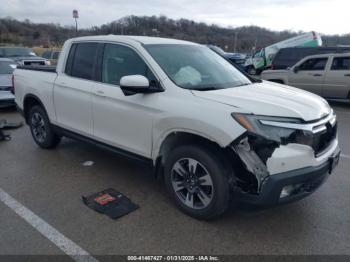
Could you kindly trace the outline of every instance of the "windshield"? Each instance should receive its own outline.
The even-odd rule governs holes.
[[[12,74],[12,73],[16,67],[16,64],[14,62],[8,61],[0,61],[0,74]]]
[[[3,57],[11,57],[32,56],[36,56],[34,52],[29,48],[3,48],[0,53]]]
[[[145,48],[175,84],[183,88],[199,90],[211,90],[227,88],[250,84],[252,82],[226,60],[206,47],[198,45],[166,44],[160,44],[158,45],[145,45]]]

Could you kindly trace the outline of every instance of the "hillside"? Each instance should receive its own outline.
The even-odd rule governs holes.
[[[106,34],[119,34],[142,35],[168,37],[188,40],[204,44],[213,44],[218,45],[230,51],[250,52],[255,44],[258,49],[296,35],[296,32],[285,31],[279,32],[255,26],[246,26],[234,28],[227,28],[201,23],[186,19],[175,20],[162,16],[141,17],[135,16],[128,16],[101,26],[97,26],[87,29],[82,29],[77,32],[79,36],[87,35]],[[48,24],[33,23],[28,20],[21,21],[9,17],[0,19],[0,45],[14,45],[37,46],[41,45],[46,46],[60,46],[67,39],[76,36],[75,28],[52,23]],[[325,45],[331,46],[339,44],[350,45],[350,34],[340,36],[322,36]]]

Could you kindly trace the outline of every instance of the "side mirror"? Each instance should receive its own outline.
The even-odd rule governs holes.
[[[127,76],[123,76],[120,80],[120,88],[124,91],[129,95],[137,93],[147,93],[150,89],[149,80],[145,77],[141,75],[129,75]]]
[[[298,73],[299,69],[298,65],[297,67],[296,65],[293,69],[294,74],[295,73]]]

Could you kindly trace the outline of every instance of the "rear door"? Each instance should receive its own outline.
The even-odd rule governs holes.
[[[337,57],[333,57],[331,64],[330,70],[328,70],[326,74],[325,80],[324,97],[344,99],[349,97],[350,85],[350,56],[341,56]]]
[[[321,57],[317,58],[309,58],[297,65],[298,71],[289,70],[289,85],[306,90],[319,95],[323,95],[323,88],[325,76],[325,71],[328,60],[328,57]]]
[[[72,131],[78,132],[84,135],[92,136],[92,90],[95,83],[93,80],[95,72],[95,62],[97,55],[98,43],[85,42],[87,43],[76,43],[72,45],[67,61],[64,73],[59,73],[54,85],[54,103],[57,117],[57,121],[59,125]]]

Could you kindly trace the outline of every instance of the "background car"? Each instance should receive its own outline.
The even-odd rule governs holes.
[[[17,65],[13,60],[5,58],[0,58],[0,108],[11,106],[15,106],[13,91],[12,78],[12,74]]]
[[[38,56],[34,53],[32,49],[24,47],[0,47],[0,57],[4,58],[8,58],[13,60],[17,63],[21,65],[50,65],[50,61],[44,58]]]
[[[209,48],[221,56],[234,63],[235,65],[244,70],[245,68],[246,56],[245,54],[237,53],[232,53],[226,52],[219,47],[214,45],[207,45]]]
[[[261,74],[262,79],[280,83],[300,88],[319,95],[329,99],[333,99],[350,100],[350,53],[342,54],[327,54],[308,56],[303,59],[290,69],[280,70],[269,70],[263,71],[262,76]]]
[[[350,47],[292,47],[280,49],[273,59],[272,64],[270,69],[273,70],[286,69],[295,65],[299,61],[305,57],[311,55],[323,54],[338,53],[345,53],[350,52]]]
[[[50,49],[52,50],[47,50],[43,52],[41,56],[44,58],[49,60],[51,64],[52,65],[56,65],[57,63],[60,52],[60,50],[56,50]]]

